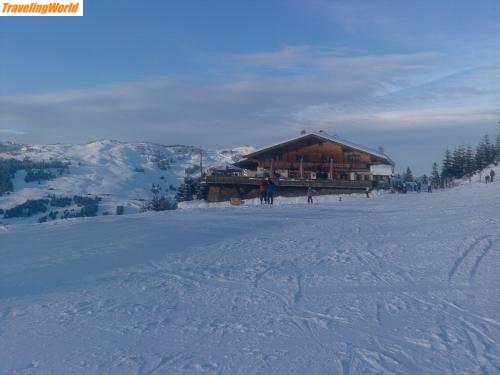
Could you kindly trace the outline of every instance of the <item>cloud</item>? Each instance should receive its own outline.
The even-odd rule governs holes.
[[[293,117],[299,122],[311,124],[318,128],[323,128],[342,129],[346,127],[359,130],[378,130],[382,131],[394,129],[413,129],[463,127],[467,125],[482,124],[492,124],[498,119],[498,108],[491,106],[441,107],[430,108],[408,109],[389,111],[378,111],[363,113],[344,113],[337,108],[329,105],[320,105],[308,107],[294,114]]]
[[[279,50],[267,52],[249,53],[230,56],[229,62],[240,64],[245,69],[262,66],[278,70],[283,69],[296,69],[291,72],[306,72],[316,74],[334,74],[339,73],[351,76],[375,76],[389,72],[393,75],[401,71],[429,69],[443,55],[439,52],[429,51],[401,54],[392,54],[364,55],[352,50],[337,48],[329,48],[305,45],[306,46],[287,46]]]
[[[447,64],[442,54],[429,51],[402,54],[368,55],[353,51],[305,46],[295,46],[267,52],[229,56],[224,64],[235,70],[216,81],[197,81],[183,77],[170,76],[135,82],[123,82],[86,89],[52,92],[37,95],[7,96],[0,97],[0,128],[14,130],[13,124],[23,124],[23,132],[3,131],[2,134],[24,142],[81,142],[99,138],[155,141],[165,143],[202,144],[211,147],[223,147],[245,143],[260,145],[294,134],[303,128],[313,130],[322,129],[344,134],[354,130],[385,131],[392,129],[463,126],[497,121],[500,73],[497,67],[467,67],[453,72],[442,68]],[[271,75],[258,69],[262,65],[271,70]]]
[[[311,63],[311,47],[307,46],[288,46],[276,51],[239,54],[230,56],[228,60],[233,60],[233,62],[249,65],[259,65],[270,66],[276,68],[282,68],[295,66],[301,64]]]
[[[25,132],[13,129],[7,128],[0,128],[0,134],[15,135],[22,135],[26,134]]]

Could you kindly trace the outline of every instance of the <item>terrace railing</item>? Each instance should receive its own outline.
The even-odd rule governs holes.
[[[326,188],[349,189],[365,189],[368,187],[372,187],[372,181],[358,181],[322,179],[300,179],[276,178],[272,180],[277,186],[286,187],[301,187]],[[211,185],[248,185],[259,186],[260,178],[242,176],[205,176],[204,183]]]
[[[370,167],[366,164],[358,163],[340,163],[334,162],[333,166],[335,170],[346,170],[354,172],[357,171],[368,171]],[[300,162],[294,162],[275,160],[273,163],[273,169],[293,169],[298,170],[300,167]],[[328,170],[330,165],[329,162],[311,162],[303,161],[303,168],[307,170],[308,169],[315,170],[319,167],[324,170]],[[264,168],[270,168],[270,161],[265,161],[261,162],[260,166]]]

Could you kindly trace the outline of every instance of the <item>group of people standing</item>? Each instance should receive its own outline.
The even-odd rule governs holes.
[[[401,182],[399,181],[391,186],[391,192],[396,192],[400,193],[405,194],[408,192],[415,192],[419,193],[423,192],[432,193],[433,191],[432,184],[428,183],[414,182]]]
[[[277,188],[274,182],[270,178],[264,179],[266,178],[261,178],[259,182],[259,191],[260,203],[263,204],[265,203],[273,205],[274,201],[274,194]],[[313,196],[318,192],[311,187],[307,187],[306,193],[308,204],[313,204]]]
[[[261,178],[259,182],[259,186],[260,200],[261,204],[265,203],[267,204],[271,204],[271,206],[274,202],[274,194],[277,188],[275,184],[270,178],[266,179],[265,178]]]
[[[485,183],[489,183],[494,181],[495,173],[495,172],[492,168],[489,173],[489,174],[490,175],[486,174],[485,179]]]

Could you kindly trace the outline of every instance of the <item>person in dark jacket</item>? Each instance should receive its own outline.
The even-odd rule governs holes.
[[[260,202],[261,204],[266,203],[267,203],[267,186],[268,184],[265,178],[261,178],[259,182],[259,190]]]
[[[272,180],[270,178],[267,182],[267,203],[272,205],[274,201],[274,193],[276,190],[276,186]]]
[[[493,182],[494,180],[495,175],[495,171],[492,169],[491,168],[489,175],[490,173],[490,182]]]
[[[309,186],[306,191],[306,193],[308,200],[308,204],[312,204],[313,202],[313,197],[316,192],[316,190]]]

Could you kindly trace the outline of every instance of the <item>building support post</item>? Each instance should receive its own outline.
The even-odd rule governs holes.
[[[334,173],[333,158],[330,158],[329,163],[329,178],[332,180],[334,180]]]
[[[300,157],[299,174],[301,179],[305,178],[304,177],[303,159],[303,156]]]

